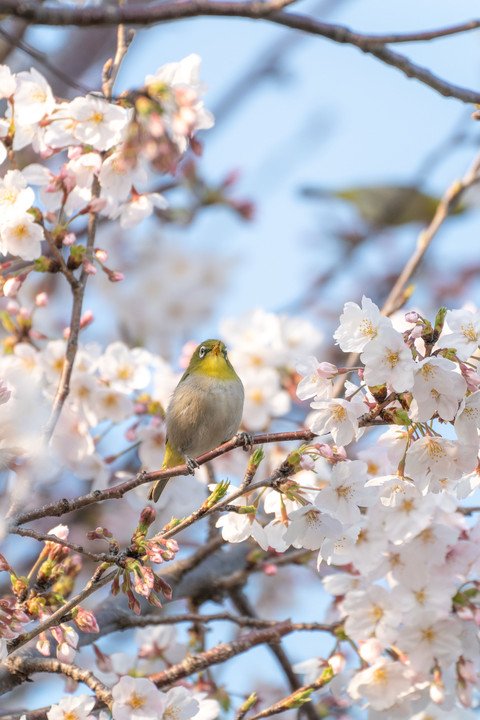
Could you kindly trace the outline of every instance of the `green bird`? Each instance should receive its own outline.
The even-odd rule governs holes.
[[[166,413],[167,440],[162,469],[173,467],[186,463],[191,474],[198,466],[195,458],[213,449],[234,436],[241,423],[244,399],[244,391],[243,384],[229,361],[225,344],[219,340],[209,339],[200,344],[196,349],[185,372],[174,391]],[[150,489],[148,498],[156,503],[170,478],[157,480]]]

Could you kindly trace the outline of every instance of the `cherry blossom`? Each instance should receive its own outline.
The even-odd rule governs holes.
[[[328,399],[320,398],[311,403],[312,409],[316,411],[309,417],[309,427],[316,435],[323,435],[331,432],[334,442],[340,445],[347,445],[357,436],[359,429],[358,419],[365,413],[366,408],[360,398],[355,398],[351,401],[339,399]]]
[[[455,348],[457,356],[460,360],[467,360],[473,354],[480,344],[480,312],[474,312],[466,309],[464,310],[448,310],[446,317],[445,330],[436,345],[440,348]]]
[[[415,365],[410,350],[403,341],[402,335],[391,327],[380,328],[375,338],[370,341],[361,354],[361,361],[365,364],[364,377],[366,383],[370,386],[374,386],[386,383],[399,393],[412,387]]]
[[[343,312],[340,318],[340,325],[334,333],[334,338],[344,352],[362,352],[370,341],[374,339],[380,329],[391,327],[391,322],[388,318],[381,316],[379,308],[367,297],[363,295],[361,308],[358,304],[351,302],[347,302],[344,307]]]
[[[47,716],[48,720],[70,720],[70,718],[75,718],[75,720],[91,720],[93,716],[90,713],[95,704],[95,697],[83,694],[74,697],[70,696],[63,697],[58,704],[52,706],[47,712]]]
[[[166,697],[164,693],[157,689],[153,682],[145,678],[139,677],[135,678],[129,675],[124,675],[112,688],[113,703],[112,708],[113,717],[117,720],[147,720],[147,718],[157,718],[162,716],[166,706]]]

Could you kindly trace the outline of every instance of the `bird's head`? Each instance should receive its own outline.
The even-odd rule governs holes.
[[[226,346],[222,341],[215,339],[210,339],[201,343],[194,352],[190,361],[186,374],[198,373],[222,379],[228,379],[232,377],[233,369],[228,358]]]

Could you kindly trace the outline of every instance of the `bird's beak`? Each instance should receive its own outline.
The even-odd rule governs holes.
[[[213,355],[218,356],[220,355],[221,351],[221,344],[222,343],[218,342],[213,346],[212,351]]]

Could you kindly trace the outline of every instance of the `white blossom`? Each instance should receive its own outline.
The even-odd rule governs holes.
[[[426,422],[436,413],[445,421],[453,420],[458,410],[461,401],[465,394],[467,387],[465,380],[460,373],[456,372],[456,364],[442,357],[427,357],[417,365],[412,390],[413,398],[409,413],[411,418],[417,422]]]
[[[84,694],[76,696],[66,696],[61,699],[58,704],[52,705],[50,709],[47,713],[48,720],[91,720],[90,712],[93,708],[95,704],[95,697]]]
[[[162,717],[164,711],[166,706],[166,695],[158,689],[151,681],[146,678],[136,678],[129,675],[124,675],[112,688],[113,703],[112,708],[112,713],[115,720],[156,720]]]
[[[358,433],[359,429],[358,419],[365,413],[366,409],[361,400],[356,397],[351,401],[340,399],[317,399],[311,403],[312,409],[316,411],[309,418],[308,426],[315,434],[320,435],[331,433],[334,441],[337,445],[347,445],[355,439]]]
[[[480,311],[475,312],[465,309],[447,311],[444,331],[437,343],[438,348],[455,348],[457,357],[461,360],[467,360],[475,352],[479,345],[480,341]]]
[[[374,339],[370,341],[361,354],[361,361],[365,364],[364,377],[366,383],[370,386],[380,385],[386,383],[396,391],[401,392],[412,388],[415,366],[410,349],[404,343],[402,335],[391,327],[382,327]]]
[[[343,313],[340,318],[340,325],[334,333],[334,338],[344,352],[359,352],[363,351],[367,344],[376,337],[380,328],[391,327],[391,321],[387,318],[381,315],[378,307],[370,299],[363,295],[361,308],[358,304],[351,302],[347,302],[344,306]]]
[[[355,674],[348,685],[347,691],[354,700],[361,700],[366,699],[370,707],[382,711],[388,710],[392,706],[401,698],[411,692],[412,678],[412,672],[402,663],[382,657],[379,661],[370,667]]]

